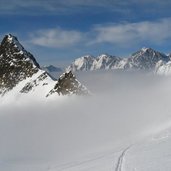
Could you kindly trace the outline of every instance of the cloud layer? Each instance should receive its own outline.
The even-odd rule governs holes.
[[[42,101],[37,99],[18,99],[13,101],[9,99],[6,104],[0,104],[0,151],[1,149],[0,158],[1,164],[0,169],[4,171],[13,171],[30,170],[34,171],[41,170],[48,170],[49,162],[58,165],[74,161],[79,161],[82,157],[100,154],[109,151],[118,151],[118,147],[122,147],[154,133],[156,131],[163,129],[163,125],[168,126],[166,123],[170,122],[170,113],[171,109],[170,104],[171,96],[170,83],[170,79],[164,79],[152,76],[134,73],[93,72],[89,72],[78,75],[79,79],[95,94],[91,97],[86,98],[74,97],[57,98],[51,101]],[[57,168],[54,170],[61,170]]]
[[[110,24],[112,25],[106,26],[99,26],[95,28],[95,32],[97,36],[96,35],[95,43],[113,43],[113,44],[122,46],[123,45],[129,46],[130,45],[144,42],[145,43],[146,41],[151,42],[155,44],[159,44],[171,38],[170,32],[171,26],[171,20],[169,17],[168,19],[164,19],[152,22],[147,21],[134,23]]]
[[[132,23],[127,23],[129,22],[116,24],[115,23],[107,25],[100,25],[94,26],[87,32],[83,32],[75,30],[67,30],[60,28],[54,28],[41,30],[34,33],[32,33],[31,39],[31,43],[42,46],[47,47],[52,47],[63,48],[72,46],[72,47],[80,45],[85,46],[89,46],[107,43],[120,47],[128,47],[133,45],[137,45],[153,43],[155,45],[159,45],[171,39],[171,33],[170,35],[171,25],[171,18],[165,18],[160,20],[154,21],[147,21]]]
[[[55,29],[53,29],[41,30],[37,32],[32,34],[31,42],[36,45],[38,45],[48,47],[62,48],[64,47],[73,46],[81,41],[82,41],[83,37],[82,33],[78,31],[70,30],[63,30],[59,28]]]

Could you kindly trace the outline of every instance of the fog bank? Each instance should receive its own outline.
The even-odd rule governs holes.
[[[92,93],[91,97],[58,97],[55,99],[43,100],[27,98],[19,98],[16,100],[13,98],[1,103],[0,108],[0,161],[5,162],[16,162],[23,163],[25,162],[46,163],[54,161],[58,164],[66,162],[83,157],[89,154],[100,152],[112,149],[114,150],[121,146],[133,143],[142,138],[171,125],[171,107],[170,103],[171,99],[171,79],[166,77],[158,77],[143,73],[133,73],[93,72],[77,73],[78,80],[87,86]]]

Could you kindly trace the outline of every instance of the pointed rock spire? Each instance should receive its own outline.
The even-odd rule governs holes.
[[[61,75],[56,84],[54,88],[48,93],[47,97],[55,93],[58,93],[60,95],[68,95],[72,94],[81,95],[88,95],[89,93],[89,92],[86,87],[81,84],[76,78],[70,70],[69,72],[65,72],[65,73]]]
[[[0,69],[1,67],[0,74],[0,94],[4,94],[7,91],[14,88],[19,82],[27,78],[27,77],[31,77],[34,73],[38,72],[39,68],[40,68],[39,65],[31,53],[27,52],[22,45],[21,45],[16,37],[11,35],[12,34],[9,34],[5,36],[0,46]]]

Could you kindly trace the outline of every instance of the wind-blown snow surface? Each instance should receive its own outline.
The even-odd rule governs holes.
[[[16,99],[10,98],[4,102],[1,98],[0,111],[0,170],[7,171],[104,171],[134,171],[132,170],[144,171],[171,170],[171,152],[170,148],[171,138],[169,129],[171,126],[171,91],[170,87],[171,83],[171,79],[139,73],[139,74],[128,72],[129,73],[95,72],[88,72],[77,75],[78,79],[94,93],[91,97],[83,97],[71,96],[73,97],[62,96],[45,100],[41,100],[37,98],[18,98]]]

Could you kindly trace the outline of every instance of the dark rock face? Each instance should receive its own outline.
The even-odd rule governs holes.
[[[60,95],[68,95],[72,94],[81,95],[88,95],[89,93],[86,87],[82,85],[81,84],[72,73],[71,71],[69,72],[67,72],[61,75],[57,82],[57,83],[53,89],[51,90],[47,96],[47,97],[52,94],[54,93],[58,93]]]
[[[38,71],[40,67],[31,53],[27,52],[19,42],[16,37],[13,36],[9,34],[4,37],[0,46],[0,94],[3,94],[8,91],[12,89],[21,81],[27,78],[28,77],[30,77]]]

